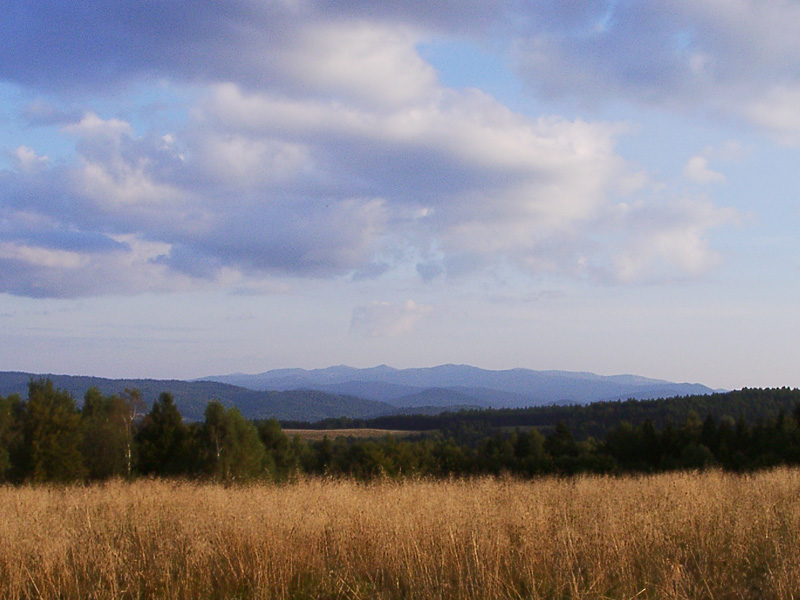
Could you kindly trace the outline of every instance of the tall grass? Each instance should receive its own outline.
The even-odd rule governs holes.
[[[526,481],[495,479],[363,483],[312,479],[282,486],[258,485],[239,487],[159,481],[115,482],[85,487],[0,487],[0,598],[149,598],[180,599],[419,598],[464,599],[511,598],[800,598],[800,470],[781,469],[747,476],[711,472],[628,478],[588,477]]]

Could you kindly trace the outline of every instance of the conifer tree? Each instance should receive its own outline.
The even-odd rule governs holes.
[[[142,474],[167,475],[180,473],[186,470],[185,443],[187,436],[187,429],[182,421],[182,416],[175,405],[173,395],[167,392],[162,392],[150,411],[143,420],[136,437],[139,450],[139,469]]]

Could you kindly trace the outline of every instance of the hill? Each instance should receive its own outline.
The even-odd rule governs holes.
[[[141,379],[109,379],[96,377],[14,372],[0,372],[0,395],[6,396],[16,393],[24,398],[27,394],[27,386],[31,378],[47,377],[52,380],[55,386],[69,392],[80,403],[86,391],[94,385],[105,395],[119,394],[127,388],[140,390],[143,399],[150,405],[162,392],[169,392],[174,396],[176,405],[185,419],[191,421],[202,420],[204,411],[209,401],[215,399],[227,406],[236,406],[247,419],[263,419],[272,417],[282,420],[316,421],[321,419],[342,417],[357,418],[367,418],[394,413],[396,408],[382,402],[314,390],[258,391],[223,383],[208,381],[196,381]]]
[[[314,389],[336,394],[347,394],[387,403],[395,407],[472,405],[487,408],[519,408],[555,404],[587,404],[598,401],[663,398],[676,396],[709,394],[715,391],[701,384],[677,383],[631,375],[603,376],[585,372],[551,371],[538,371],[527,369],[487,370],[465,365],[450,365],[427,368],[396,369],[385,365],[364,369],[341,366],[313,370],[295,369],[279,369],[253,375],[238,374],[206,377],[201,380],[227,383],[255,390],[277,390]]]
[[[138,388],[146,402],[151,403],[163,392],[171,393],[184,418],[192,421],[201,420],[208,401],[215,399],[227,406],[236,406],[247,419],[261,419],[274,417],[280,420],[312,422],[337,418],[365,419],[398,414],[424,413],[429,414],[465,408],[508,409],[570,404],[585,405],[599,401],[660,398],[713,393],[710,388],[697,384],[681,384],[629,375],[601,376],[592,373],[519,369],[492,371],[464,365],[452,365],[415,369],[396,369],[383,365],[368,369],[339,366],[316,370],[286,369],[270,371],[257,375],[229,375],[196,380],[110,379],[97,377],[0,371],[0,395],[19,394],[25,398],[30,378],[49,377],[57,387],[70,392],[80,404],[87,389],[95,385],[105,395],[121,393],[127,388]]]
[[[419,414],[401,413],[352,422],[337,420],[316,422],[313,427],[362,427],[417,431],[463,431],[487,433],[491,431],[535,428],[546,432],[551,430],[561,422],[580,440],[590,436],[601,439],[612,429],[624,422],[637,426],[649,421],[659,430],[670,425],[677,426],[694,416],[702,419],[709,416],[719,421],[726,421],[730,424],[740,420],[749,424],[767,423],[781,415],[800,415],[800,390],[787,388],[765,389],[744,389],[730,392],[672,397],[652,400],[603,401],[584,405],[556,405],[511,409],[454,410],[450,412]],[[304,427],[303,423],[294,423],[293,427]]]

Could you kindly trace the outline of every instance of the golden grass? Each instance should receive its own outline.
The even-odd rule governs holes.
[[[549,478],[528,482],[506,479],[361,483],[345,480],[307,480],[281,486],[259,485],[236,487],[163,481],[114,482],[86,487],[0,487],[0,598],[89,599],[121,598],[208,599],[393,598],[481,599],[502,598],[666,598],[800,598],[800,470],[781,469],[743,477],[716,472],[623,478],[599,477]]]
[[[418,434],[417,431],[358,428],[352,429],[338,429],[324,430],[302,429],[284,429],[283,431],[287,436],[292,437],[298,435],[303,439],[307,441],[319,441],[327,437],[331,439],[339,437],[344,437],[362,439],[377,439],[386,437],[388,435],[398,438],[407,437]]]

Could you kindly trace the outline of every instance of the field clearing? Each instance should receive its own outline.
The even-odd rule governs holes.
[[[320,441],[326,436],[330,439],[341,437],[347,437],[359,439],[379,439],[391,435],[397,438],[406,437],[418,434],[420,432],[403,430],[392,430],[361,428],[355,428],[351,429],[333,429],[325,430],[303,429],[284,429],[283,431],[287,436],[292,437],[298,435],[303,439],[307,441]]]
[[[621,478],[604,477],[548,478],[532,481],[505,479],[390,481],[365,484],[347,480],[310,479],[280,486],[261,484],[227,487],[214,484],[155,480],[66,487],[0,487],[0,594],[1,598],[92,599],[131,598],[198,599],[405,598],[470,599],[520,598],[653,599],[717,598],[787,599],[800,597],[800,469],[779,469],[746,476],[712,472]]]

